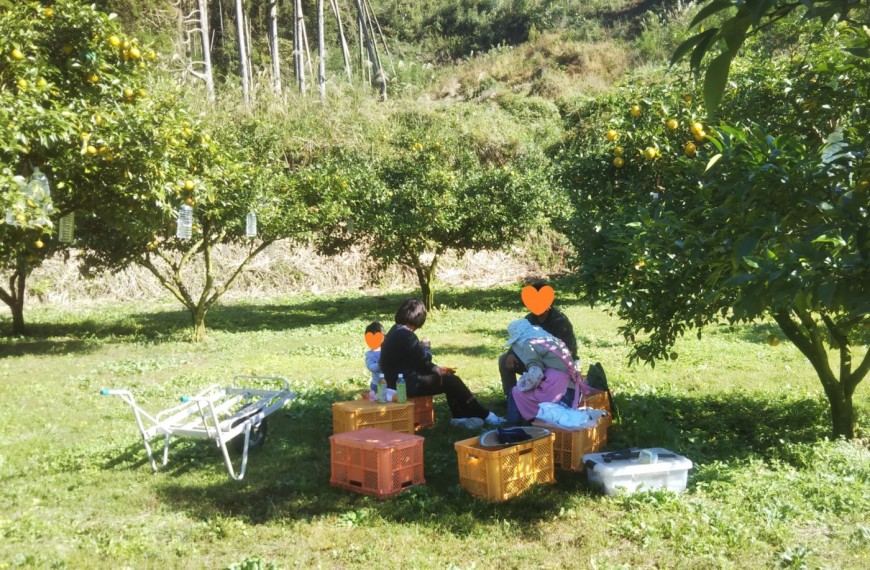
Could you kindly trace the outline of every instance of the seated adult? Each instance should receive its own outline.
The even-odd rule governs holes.
[[[538,316],[531,312],[524,317],[531,325],[539,327],[561,341],[568,347],[572,360],[577,361],[577,342],[573,327],[567,316],[555,306],[552,306]],[[513,351],[509,350],[498,359],[499,372],[503,390],[506,396],[510,394],[511,390],[517,383],[517,375],[526,372],[526,367]],[[538,290],[545,286],[545,282],[540,281],[531,285]]]
[[[507,415],[507,422],[511,424],[521,424],[532,420],[538,415],[539,405],[543,403],[557,403],[564,397],[572,378],[579,378],[579,374],[576,370],[569,350],[565,343],[540,327],[534,326],[526,319],[517,319],[508,325],[508,346],[517,359],[521,361],[526,370],[508,394]]]
[[[481,427],[485,424],[499,425],[505,420],[482,406],[461,379],[450,368],[443,368],[433,364],[431,351],[424,347],[415,332],[424,325],[427,315],[425,305],[418,299],[408,299],[402,303],[395,315],[395,324],[387,333],[381,346],[380,365],[389,388],[395,389],[398,375],[403,373],[406,383],[407,395],[411,397],[444,394],[452,416],[451,424],[472,429]]]

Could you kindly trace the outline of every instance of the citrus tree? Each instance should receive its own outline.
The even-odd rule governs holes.
[[[75,0],[60,0],[50,3],[18,2],[0,15],[0,183],[0,205],[6,213],[5,223],[0,226],[0,268],[7,276],[8,287],[0,285],[0,298],[11,308],[13,333],[23,333],[25,326],[23,315],[26,277],[47,257],[69,246],[58,241],[56,231],[59,219],[73,211],[89,212],[100,204],[105,190],[117,183],[89,166],[93,161],[111,161],[115,151],[110,146],[88,138],[94,124],[110,117],[119,118],[140,102],[145,73],[154,53],[122,34],[111,16]],[[78,173],[73,176],[66,168],[73,163]],[[39,171],[45,175],[43,184],[36,183]]]
[[[442,257],[447,251],[490,250],[507,246],[519,236],[539,226],[545,220],[550,192],[543,158],[521,152],[487,157],[476,151],[477,144],[448,119],[435,115],[409,112],[393,117],[391,126],[373,157],[345,158],[343,166],[335,166],[342,174],[331,174],[332,193],[342,190],[334,187],[336,182],[345,189],[345,210],[330,213],[336,223],[331,231],[322,232],[321,241],[333,247],[353,241],[367,244],[372,257],[381,263],[399,263],[415,271],[426,307],[433,308],[435,272]],[[330,170],[316,169],[330,176]]]
[[[242,118],[231,127],[214,132],[205,126],[206,117],[198,116],[177,103],[177,96],[154,97],[123,117],[123,128],[111,132],[123,134],[121,140],[106,141],[118,150],[112,160],[98,166],[108,178],[123,177],[127,182],[104,195],[103,210],[82,218],[79,232],[83,263],[88,270],[116,269],[135,263],[149,270],[190,314],[194,342],[205,338],[207,312],[224,294],[251,260],[277,239],[299,237],[318,224],[317,219],[303,216],[307,212],[279,160],[273,160],[270,142],[251,135],[255,128]],[[226,265],[215,265],[215,249],[231,245],[236,253]],[[191,223],[185,233],[184,210],[190,213]],[[97,128],[91,136],[102,137]]]
[[[677,357],[672,345],[683,333],[722,321],[736,323],[770,317],[811,362],[831,406],[833,434],[853,437],[857,422],[851,396],[870,368],[870,357],[859,348],[866,345],[870,304],[870,229],[868,225],[868,144],[870,72],[865,59],[848,50],[867,46],[868,37],[843,22],[823,28],[804,28],[790,53],[771,53],[769,58],[735,59],[716,125],[705,124],[691,81],[674,81],[656,85],[634,84],[582,111],[570,142],[560,149],[565,183],[576,209],[567,231],[579,254],[577,266],[591,300],[615,302],[626,338],[635,339],[630,358],[648,362]]]

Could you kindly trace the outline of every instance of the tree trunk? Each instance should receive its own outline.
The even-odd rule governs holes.
[[[432,310],[434,306],[435,291],[434,290],[434,280],[436,267],[438,259],[437,255],[427,267],[419,262],[414,263],[414,268],[417,275],[421,290],[422,299],[427,310],[428,311]]]
[[[12,316],[12,335],[22,335],[26,333],[26,329],[23,312],[24,312],[25,288],[26,279],[29,272],[24,261],[19,259],[16,264],[16,269],[9,278],[9,292],[0,286],[0,299],[9,306]]]
[[[243,0],[236,0],[237,37],[239,53],[240,73],[242,80],[242,84],[243,98],[245,105],[249,105],[250,101],[250,88],[248,80],[249,74],[247,67],[248,58],[246,52],[246,44],[245,19],[243,8]]]
[[[191,342],[202,342],[206,337],[206,332],[205,317],[208,309],[202,302],[198,306],[191,308],[192,326]]]
[[[831,369],[825,344],[825,335],[808,312],[797,310],[793,312],[781,311],[773,315],[775,320],[785,334],[811,363],[823,388],[830,405],[832,432],[834,438],[844,437],[848,439],[854,438],[857,425],[852,399],[854,388],[866,374],[867,360],[853,373],[851,369],[851,352],[845,342],[846,337],[834,329],[830,332],[837,338],[840,345],[840,379]],[[836,327],[830,319],[824,318],[829,328]]]
[[[278,11],[277,4],[278,0],[271,0],[270,4],[269,19],[269,41],[272,60],[273,89],[277,95],[281,92],[281,81],[278,36]]]

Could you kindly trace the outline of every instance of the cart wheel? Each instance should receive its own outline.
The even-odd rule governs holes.
[[[249,450],[259,449],[265,442],[268,427],[267,420],[265,418],[258,424],[252,425],[251,427],[249,443]],[[230,444],[236,452],[241,453],[244,451],[244,447],[245,437],[243,432],[231,440]]]

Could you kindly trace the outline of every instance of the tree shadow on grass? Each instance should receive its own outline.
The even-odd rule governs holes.
[[[238,302],[231,304],[213,306],[206,318],[207,332],[240,333],[263,331],[286,331],[314,326],[337,325],[358,320],[367,322],[379,320],[388,328],[398,307],[405,298],[420,296],[417,291],[362,296],[354,293],[336,296],[327,296],[293,302],[277,302],[258,304]],[[26,337],[0,345],[0,357],[30,354],[47,354],[84,352],[95,348],[101,341],[150,343],[175,342],[189,338],[191,323],[190,314],[179,307],[179,310],[159,310],[120,315],[114,320],[85,319],[63,323],[30,323]],[[483,311],[504,309],[521,305],[519,301],[519,286],[513,285],[482,289],[446,289],[437,293],[436,304],[446,308]],[[554,287],[563,287],[569,292],[573,286],[566,279],[564,286],[554,281]],[[564,304],[569,304],[573,294],[566,292]],[[5,320],[0,320],[0,328],[6,324]]]
[[[364,525],[369,517],[429,526],[458,535],[471,535],[480,524],[496,524],[507,519],[534,537],[536,523],[551,519],[576,495],[597,495],[599,491],[589,486],[583,473],[557,470],[554,485],[538,485],[522,495],[498,504],[471,497],[460,485],[455,442],[477,436],[479,432],[451,427],[444,397],[435,397],[436,425],[423,430],[425,485],[410,488],[385,501],[330,486],[330,436],[332,432],[331,402],[353,398],[354,393],[313,391],[304,394],[271,422],[269,439],[264,448],[251,455],[248,476],[240,483],[227,477],[219,453],[213,450],[203,457],[191,456],[189,462],[196,471],[209,470],[209,480],[222,482],[205,484],[193,473],[165,478],[158,486],[158,493],[168,505],[206,520],[216,515],[241,517],[253,525],[274,520],[303,520],[331,515],[348,524]],[[607,450],[631,447],[663,447],[687,456],[697,467],[710,464],[727,467],[704,469],[700,475],[690,475],[690,487],[695,480],[726,480],[746,459],[789,460],[781,451],[784,443],[808,443],[816,441],[827,432],[827,407],[822,401],[809,399],[789,400],[773,395],[737,393],[693,396],[660,394],[622,394],[616,397],[623,417],[610,429]],[[224,469],[224,478],[214,478]]]

